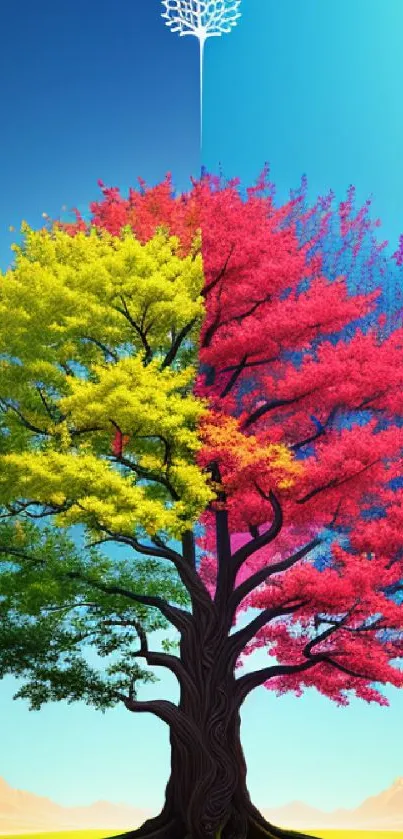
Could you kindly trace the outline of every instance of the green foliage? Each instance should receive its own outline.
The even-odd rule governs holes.
[[[170,625],[158,610],[130,602],[124,597],[98,590],[97,583],[107,587],[118,584],[122,588],[148,595],[164,595],[179,606],[189,606],[187,594],[173,569],[165,563],[150,559],[128,557],[112,558],[94,548],[85,550],[61,531],[19,520],[0,524],[0,678],[9,673],[23,678],[24,683],[15,696],[29,700],[31,710],[38,710],[46,701],[63,699],[69,701],[81,700],[103,711],[118,702],[117,691],[135,695],[136,684],[158,680],[149,670],[140,666],[137,656],[139,641],[136,625],[140,625],[144,633],[167,629]],[[174,642],[168,637],[163,645],[169,648]]]
[[[0,278],[0,678],[10,672],[24,682],[16,695],[29,701],[32,710],[51,700],[83,701],[103,711],[126,697],[135,698],[137,684],[156,680],[145,664],[144,639],[148,633],[172,627],[159,609],[132,598],[132,594],[163,599],[169,604],[187,608],[190,602],[173,563],[141,551],[154,538],[168,542],[190,528],[212,496],[205,474],[195,465],[195,453],[200,447],[197,425],[207,406],[193,395],[197,342],[203,312],[201,256],[193,249],[188,256],[180,255],[179,241],[162,230],[142,245],[128,228],[118,237],[94,229],[72,236],[57,228],[35,232],[25,225],[23,246],[16,248],[15,265]],[[163,640],[166,651],[176,649],[171,634]]]

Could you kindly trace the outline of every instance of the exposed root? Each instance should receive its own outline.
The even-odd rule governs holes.
[[[139,828],[110,838],[111,839],[192,839],[182,824],[176,820],[162,822],[161,818],[157,818],[148,820]],[[259,819],[250,818],[248,822],[247,834],[243,837],[235,836],[231,836],[224,833],[225,839],[320,839],[318,837],[273,826],[268,822],[259,813]]]
[[[140,828],[111,837],[109,839],[185,839],[186,832],[183,826],[177,820],[173,820],[163,822],[158,818],[147,820]]]
[[[262,819],[259,823],[252,819],[249,823],[247,837],[247,839],[320,839],[309,834],[302,833],[280,828],[270,824]]]

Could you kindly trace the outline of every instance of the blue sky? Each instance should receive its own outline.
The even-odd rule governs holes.
[[[206,46],[203,162],[212,170],[222,163],[225,174],[252,181],[265,160],[269,161],[280,199],[286,198],[290,187],[298,184],[303,173],[307,174],[312,198],[332,188],[342,198],[351,182],[356,185],[359,198],[364,200],[373,193],[375,214],[382,219],[385,236],[395,243],[403,228],[403,108],[401,90],[403,71],[402,35],[403,27],[403,4],[399,0],[272,0],[242,0],[243,17],[230,36],[209,39]]]
[[[198,49],[193,39],[175,37],[162,25],[159,0],[86,0],[84,19],[82,2],[16,0],[3,4],[0,11],[2,80],[0,265],[10,262],[8,224],[18,227],[22,217],[39,226],[43,210],[56,217],[63,205],[85,207],[97,194],[97,178],[126,189],[140,175],[155,183],[170,169],[179,188],[186,188],[189,175],[199,172]],[[374,193],[374,212],[383,219],[382,237],[395,243],[403,227],[402,194],[403,107],[401,103],[403,5],[396,0],[243,0],[241,25],[228,36],[210,40],[206,45],[203,161],[211,171],[221,162],[226,174],[251,182],[268,159],[282,199],[306,171],[313,197],[331,188],[341,197],[350,183],[356,183],[360,200]],[[403,695],[388,689],[391,707],[384,709],[358,702],[343,710],[313,692],[302,699],[276,698],[261,688],[245,704],[242,735],[249,768],[248,781],[253,800],[260,806],[275,806],[297,798],[322,808],[349,807],[388,786],[403,770]],[[29,713],[23,701],[12,703],[13,679],[0,683],[0,716],[3,721],[0,773],[11,784],[68,804],[84,804],[100,798],[159,808],[169,770],[168,732],[161,722],[146,716],[136,717],[119,708],[103,715],[79,705],[50,705],[37,714]],[[165,675],[163,683],[145,688],[142,695],[175,698],[175,681]]]
[[[160,17],[161,5],[159,0],[72,0],[66,2],[19,0],[6,0],[0,4],[0,30],[2,34],[0,57],[1,88],[0,181],[0,267],[6,268],[11,260],[9,246],[16,236],[7,230],[10,224],[19,229],[22,218],[34,226],[41,225],[43,211],[57,218],[63,206],[85,209],[90,201],[99,196],[98,179],[126,190],[140,176],[151,182],[159,182],[170,169],[179,188],[188,187],[190,174],[197,175],[200,169],[198,88],[199,78],[196,44],[185,38],[179,43]]]

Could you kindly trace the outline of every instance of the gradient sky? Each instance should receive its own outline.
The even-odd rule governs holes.
[[[198,50],[193,39],[178,39],[162,25],[159,0],[75,0],[58,4],[51,0],[4,0],[0,11],[2,79],[0,265],[10,262],[8,224],[18,227],[22,217],[39,226],[43,210],[56,217],[63,205],[85,207],[97,194],[96,179],[127,189],[138,174],[155,183],[170,169],[179,188],[186,188],[189,174],[198,174],[199,164]],[[282,199],[306,171],[313,197],[332,188],[341,198],[350,183],[356,183],[360,200],[374,193],[374,210],[383,220],[382,236],[395,244],[403,227],[402,192],[403,107],[401,103],[403,4],[395,0],[242,0],[243,18],[231,35],[209,41],[206,46],[203,161],[211,171],[221,163],[226,174],[251,182],[268,159]],[[300,700],[290,696],[278,700],[261,687],[244,704],[242,736],[249,769],[248,780],[251,793],[258,806],[275,806],[297,798],[324,809],[355,806],[366,796],[377,793],[403,773],[403,694],[387,689],[392,707],[385,709],[357,702],[341,710],[313,691]],[[168,731],[161,722],[145,715],[136,717],[119,708],[103,715],[79,705],[53,704],[36,713],[29,713],[24,702],[12,702],[14,679],[0,683],[1,752],[0,774],[11,784],[68,804],[84,804],[100,798],[159,809],[169,771]],[[177,697],[175,679],[166,674],[160,684],[142,689],[141,697]]]
[[[306,172],[312,198],[331,189],[342,198],[349,184],[356,184],[358,198],[363,201],[373,193],[375,215],[382,219],[385,237],[395,244],[403,228],[403,170],[402,159],[403,137],[403,109],[401,88],[403,75],[403,3],[399,0],[242,0],[243,17],[229,37],[209,39],[206,46],[204,85],[205,89],[203,161],[207,168],[216,170],[220,162],[226,175],[253,181],[265,161],[269,161],[280,199],[287,197],[290,187],[298,186],[302,174]]]
[[[160,17],[160,0],[94,0],[59,2],[52,0],[3,0],[0,4],[0,29],[2,36],[0,55],[0,96],[1,118],[0,145],[0,266],[4,269],[12,261],[9,246],[16,236],[8,231],[10,224],[19,230],[22,218],[33,226],[40,226],[42,212],[58,218],[63,206],[86,209],[90,200],[99,198],[98,179],[125,190],[140,176],[151,183],[160,181],[170,170],[179,189],[188,187],[190,175],[197,175],[200,171],[198,76],[197,46],[185,38],[179,44]]]

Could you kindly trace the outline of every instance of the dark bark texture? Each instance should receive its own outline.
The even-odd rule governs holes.
[[[178,721],[170,723],[171,759],[171,774],[166,790],[165,805],[160,815],[145,822],[141,828],[120,835],[128,839],[264,839],[306,839],[306,834],[292,832],[270,825],[252,804],[246,786],[246,765],[241,744],[239,703],[229,645],[228,630],[219,619],[215,605],[210,600],[210,607],[205,603],[182,638],[181,647],[181,661],[187,676],[181,687]]]
[[[182,539],[183,556],[173,558],[181,577],[191,596],[193,614],[182,617],[177,625],[181,634],[180,656],[174,669],[171,661],[166,658],[166,665],[177,674],[181,687],[179,707],[159,708],[161,717],[170,725],[171,755],[171,774],[166,790],[165,805],[160,815],[145,822],[143,826],[118,837],[125,839],[313,839],[305,834],[286,830],[269,824],[251,802],[246,783],[246,765],[240,739],[240,707],[249,690],[249,685],[235,679],[235,664],[241,651],[259,628],[284,611],[267,609],[244,629],[230,635],[237,608],[245,595],[268,576],[268,571],[254,575],[248,583],[236,588],[236,575],[247,557],[274,539],[282,527],[282,510],[272,492],[266,499],[270,504],[273,516],[272,526],[264,534],[254,533],[251,542],[231,555],[227,510],[222,509],[215,511],[218,574],[215,596],[213,600],[196,571],[194,536],[190,531]],[[211,464],[212,478],[219,483],[220,475],[217,464]],[[146,710],[143,703],[134,703],[132,710]],[[225,502],[225,494],[220,492],[217,500]],[[144,652],[147,662],[152,663],[151,655]],[[295,610],[295,606],[288,608],[285,613]]]

